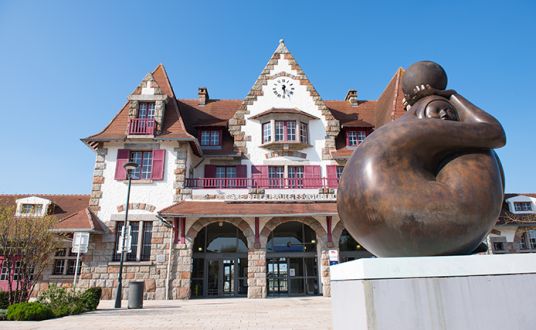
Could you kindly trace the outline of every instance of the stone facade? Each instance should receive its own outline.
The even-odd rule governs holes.
[[[267,295],[266,266],[266,249],[250,249],[248,253],[248,291],[247,298],[265,298]]]
[[[102,197],[103,197],[103,193],[101,189],[105,179],[104,174],[103,174],[106,167],[105,158],[107,154],[107,148],[99,147],[96,150],[96,158],[93,175],[92,185],[91,198],[89,203],[89,207],[92,211],[97,212],[100,210],[99,204]]]

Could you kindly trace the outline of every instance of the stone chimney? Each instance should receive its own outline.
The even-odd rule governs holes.
[[[357,96],[358,98],[357,90],[350,89],[347,93],[345,99],[345,101],[348,101],[352,106],[356,106],[358,105],[358,101]]]
[[[208,103],[209,99],[208,89],[205,87],[199,87],[198,92],[198,99],[199,105],[205,105]]]

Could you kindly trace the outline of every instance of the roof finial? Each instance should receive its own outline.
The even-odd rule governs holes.
[[[279,41],[279,43],[284,43],[284,39],[282,37]]]

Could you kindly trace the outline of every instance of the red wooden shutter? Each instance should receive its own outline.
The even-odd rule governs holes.
[[[216,166],[214,165],[205,165],[205,178],[215,178],[216,176]]]
[[[336,188],[338,187],[337,172],[337,165],[327,165],[327,171],[328,187],[332,188]]]
[[[237,165],[236,168],[237,178],[246,178],[247,176],[247,165]]]
[[[252,172],[253,186],[258,187],[266,187],[268,183],[268,166],[266,165],[252,165]]]
[[[153,180],[163,180],[164,174],[165,153],[165,149],[156,149],[158,150],[153,150],[152,155],[152,176],[151,176]]]
[[[305,165],[304,168],[304,187],[309,188],[320,188],[321,186],[321,169],[320,165]]]
[[[247,187],[248,180],[247,177],[247,165],[237,165],[236,168],[237,179],[237,186],[240,187]]]
[[[125,180],[127,175],[126,171],[124,168],[124,164],[128,162],[129,160],[130,151],[127,149],[119,149],[117,153],[117,157],[115,175],[115,179],[118,180]]]

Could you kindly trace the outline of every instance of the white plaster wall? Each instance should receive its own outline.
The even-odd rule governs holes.
[[[173,199],[174,191],[173,186],[176,155],[174,148],[178,147],[177,143],[167,142],[165,143],[160,143],[160,148],[166,150],[165,159],[164,176],[163,180],[157,181],[150,183],[133,183],[131,187],[130,203],[144,203],[154,205],[157,211],[173,204]],[[101,187],[102,197],[99,204],[101,208],[98,214],[99,218],[103,221],[109,221],[112,214],[118,214],[117,206],[125,204],[128,184],[124,181],[119,181],[114,178],[115,174],[117,155],[118,149],[124,148],[124,144],[106,144],[108,151],[105,159],[106,167],[104,171],[104,182]],[[146,214],[149,212],[142,210],[129,210],[129,214]]]
[[[326,123],[319,108],[315,104],[313,99],[308,91],[306,86],[300,84],[299,80],[294,80],[289,77],[284,78],[293,80],[295,89],[294,94],[290,99],[277,97],[272,90],[274,81],[278,79],[270,80],[267,85],[263,86],[263,95],[258,97],[256,101],[248,107],[249,113],[246,118],[246,123],[243,129],[246,135],[251,136],[251,140],[246,143],[247,148],[251,158],[250,159],[253,164],[268,164],[265,155],[269,150],[257,147],[262,143],[261,122],[247,119],[271,108],[296,108],[319,118],[319,119],[309,121],[309,140],[313,147],[301,150],[308,155],[305,161],[300,159],[301,163],[314,164],[321,164],[321,157],[326,133],[325,131]],[[282,55],[278,63],[270,73],[272,75],[282,72],[284,72],[294,75],[298,73],[291,69],[287,60]],[[269,160],[274,162],[274,159]]]
[[[499,226],[501,227],[496,227],[494,228],[502,233],[499,235],[494,234],[490,234],[489,236],[494,237],[505,237],[508,243],[509,242],[513,242],[514,240],[515,234],[517,230],[518,226]]]

